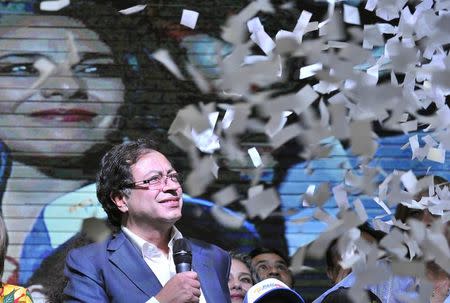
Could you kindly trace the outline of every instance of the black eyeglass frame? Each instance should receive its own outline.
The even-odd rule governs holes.
[[[182,174],[177,172],[172,172],[166,175],[158,174],[151,177],[147,179],[138,181],[124,185],[123,188],[134,189],[146,189],[162,187],[163,183],[165,185],[167,184],[167,180],[169,179],[173,182],[176,183],[181,186],[183,178]],[[158,178],[157,180],[153,178]]]

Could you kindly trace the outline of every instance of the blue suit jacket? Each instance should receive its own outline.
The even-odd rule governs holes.
[[[65,302],[109,302],[144,303],[160,291],[162,286],[157,278],[146,263],[138,250],[123,233],[119,232],[107,241],[90,245],[72,250],[67,257],[65,273],[69,281],[64,291],[65,297]],[[189,240],[192,248],[193,259],[192,264],[193,270],[198,272],[203,294],[208,303],[230,303],[230,298],[228,287],[228,276],[231,262],[230,257],[227,253],[218,247],[201,241]]]

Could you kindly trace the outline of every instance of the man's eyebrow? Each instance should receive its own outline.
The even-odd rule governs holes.
[[[163,175],[163,173],[164,172],[155,170],[151,170],[149,171],[144,175],[147,176],[151,174],[156,174]],[[169,168],[171,169],[167,170],[167,173],[171,173],[176,171],[175,170],[174,168]]]
[[[42,57],[46,58],[50,60],[51,59],[47,56],[41,53],[10,53],[12,54],[8,54],[1,56],[0,55],[0,60],[17,57],[37,59],[35,58],[42,58]]]

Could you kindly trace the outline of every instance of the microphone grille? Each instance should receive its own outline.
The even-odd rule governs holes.
[[[191,248],[189,243],[186,239],[182,238],[174,241],[173,249],[173,253],[176,254],[182,252],[191,253]]]

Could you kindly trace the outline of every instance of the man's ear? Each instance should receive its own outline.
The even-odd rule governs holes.
[[[125,196],[123,194],[119,193],[114,193],[116,194],[111,193],[110,196],[110,198],[117,207],[122,213],[126,213],[128,211],[127,200]]]

